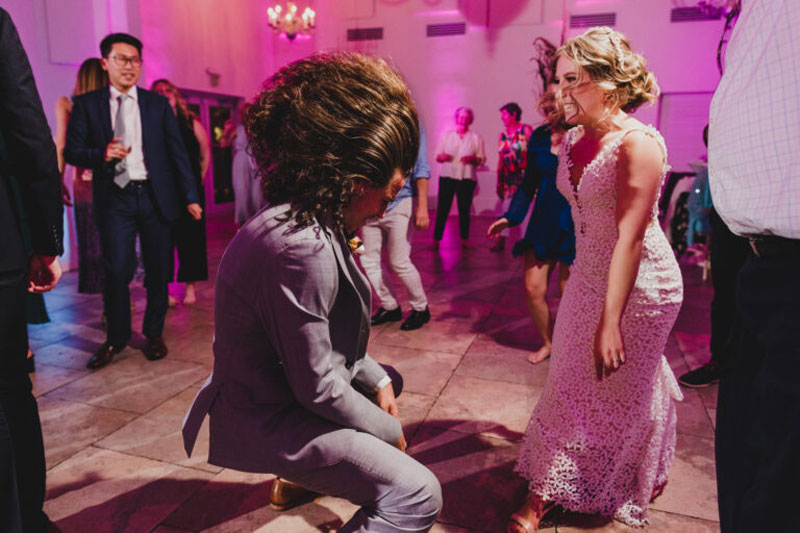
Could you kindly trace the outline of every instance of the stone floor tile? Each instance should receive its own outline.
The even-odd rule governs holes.
[[[676,329],[673,334],[683,353],[690,371],[706,363],[710,358],[710,353],[708,348],[711,336],[707,333],[687,333]]]
[[[170,464],[89,447],[48,472],[48,488],[45,511],[63,533],[90,531],[96,533],[127,531],[150,531],[160,523],[193,493],[208,482],[212,475],[198,470],[181,468]]]
[[[461,363],[456,370],[456,375],[495,380],[540,387],[544,385],[549,367],[549,360],[535,365],[528,362],[527,358],[532,350],[508,345],[500,342],[485,334],[479,334],[466,353]]]
[[[648,514],[649,525],[642,531],[649,533],[718,533],[720,529],[718,522],[693,518],[678,514],[668,513],[650,509]],[[629,533],[637,530],[622,523],[596,516],[592,516],[563,513],[558,520],[557,533]]]
[[[44,441],[47,467],[51,468],[72,456],[98,440],[115,431],[136,417],[135,413],[69,401],[60,400],[46,396],[37,399]]]
[[[682,390],[684,397],[682,401],[676,403],[677,409],[677,432],[680,434],[714,439],[714,429],[709,415],[696,390],[683,388]]]
[[[405,437],[408,443],[412,443],[416,434],[423,424],[429,413],[431,408],[436,400],[436,397],[412,393],[414,392],[403,392],[398,399],[398,407]]]
[[[651,505],[651,509],[663,511],[711,521],[718,521],[716,476],[713,439],[679,434],[677,439],[676,456],[669,472],[669,480],[663,494]]]
[[[208,419],[205,419],[197,438],[191,459],[187,457],[184,449],[181,431],[183,418],[191,405],[199,389],[191,387],[122,427],[118,430],[97,442],[95,446],[131,455],[139,456],[187,467],[191,467],[215,473],[220,472],[223,468],[207,464],[209,438]]]
[[[210,481],[196,491],[167,517],[163,520],[162,525],[193,531],[254,531],[268,522],[275,519],[278,514],[269,509],[269,492],[274,476],[265,474],[254,474],[225,469],[212,477]]]
[[[84,370],[77,370],[46,364],[44,364],[36,357],[35,369],[37,370],[29,375],[33,385],[33,393],[37,397],[42,395],[68,383],[85,376],[88,371]]]
[[[142,413],[146,412],[208,375],[208,370],[205,366],[194,363],[167,358],[157,361],[149,361],[143,357],[130,357],[121,361],[116,361],[82,378],[57,389],[47,395],[60,399],[88,403],[92,405]]]
[[[542,388],[533,386],[455,375],[450,381],[437,402],[430,411],[424,427],[436,427],[464,433],[476,433],[514,440],[521,438],[530,418],[534,406],[538,400]]]
[[[375,341],[369,344],[368,351],[373,359],[379,362],[393,366],[403,377],[405,391],[437,396],[450,378],[455,368],[461,360],[461,354],[420,350],[382,344],[379,338]]]
[[[475,338],[476,334],[470,325],[472,321],[461,318],[449,318],[437,313],[440,309],[431,305],[432,320],[421,328],[414,331],[401,331],[398,326],[388,327],[375,337],[374,342],[382,344],[414,349],[463,355]]]
[[[709,409],[716,409],[717,405],[718,395],[718,384],[713,384],[706,387],[695,389],[700,397],[705,407]]]
[[[523,500],[526,488],[525,482],[511,471],[518,454],[518,444],[509,441],[476,434],[467,434],[451,431],[423,428],[415,442],[409,449],[409,453],[433,471],[441,483],[444,502],[443,510],[439,518],[441,522],[454,526],[481,531],[502,531],[507,518]]]

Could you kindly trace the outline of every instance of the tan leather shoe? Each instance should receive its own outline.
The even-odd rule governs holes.
[[[277,477],[273,482],[270,494],[270,506],[273,510],[281,512],[309,502],[314,500],[319,494],[288,481]]]

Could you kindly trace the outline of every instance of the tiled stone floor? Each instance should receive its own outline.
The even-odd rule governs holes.
[[[77,276],[73,271],[45,298],[53,322],[29,328],[36,357],[35,390],[41,411],[48,467],[46,512],[62,531],[91,532],[149,531],[294,532],[334,531],[356,508],[348,502],[327,497],[285,513],[275,513],[267,506],[271,476],[246,474],[206,464],[208,437],[204,428],[192,459],[184,455],[179,432],[182,418],[212,365],[213,281],[201,283],[197,305],[169,310],[165,335],[171,353],[163,361],[147,362],[141,352],[144,340],[140,335],[108,366],[92,373],[83,366],[103,338],[100,297],[76,294]],[[399,402],[411,454],[435,471],[443,486],[445,505],[434,532],[502,531],[505,519],[521,501],[526,487],[511,471],[525,425],[543,387],[549,363],[531,366],[524,357],[540,343],[524,308],[521,261],[512,259],[509,252],[493,254],[482,236],[490,221],[480,217],[473,219],[473,249],[462,250],[454,232],[457,223],[451,219],[441,250],[431,251],[431,231],[416,233],[413,255],[427,289],[433,320],[421,330],[403,333],[396,322],[373,329],[369,350],[376,359],[395,365],[405,376],[406,389]],[[651,507],[649,532],[718,532],[713,444],[716,386],[698,391],[684,389],[685,399],[679,406],[678,449],[667,489]],[[699,267],[684,267],[685,303],[666,350],[676,375],[707,360],[710,285],[700,283]],[[594,516],[560,513],[545,522],[543,531],[576,532],[622,532],[629,528]],[[213,280],[222,251],[235,230],[228,211],[211,217],[209,232],[210,272]],[[145,291],[136,283],[132,291],[135,306],[134,330],[140,330]],[[558,304],[554,284],[550,294]]]

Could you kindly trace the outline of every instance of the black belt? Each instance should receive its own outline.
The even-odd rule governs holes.
[[[148,180],[130,180],[126,185],[126,189],[127,187],[136,188],[142,188],[147,186]]]
[[[748,236],[749,243],[756,257],[763,258],[771,258],[800,256],[800,239],[791,239],[778,236],[766,235]]]

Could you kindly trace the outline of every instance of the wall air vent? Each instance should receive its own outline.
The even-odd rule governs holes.
[[[676,7],[671,10],[670,21],[673,22],[687,22],[698,21],[717,20],[721,18],[721,12],[716,12],[702,9],[701,7],[696,6],[694,7]]]
[[[616,13],[595,13],[597,14],[575,15],[570,15],[570,28],[582,28],[598,26],[606,26],[613,27],[616,23]]]
[[[426,26],[426,37],[438,37],[443,36],[464,35],[466,32],[466,25],[463,21],[459,23],[452,23],[430,24]]]
[[[347,41],[383,40],[383,27],[376,27],[374,28],[352,28],[347,30]]]

